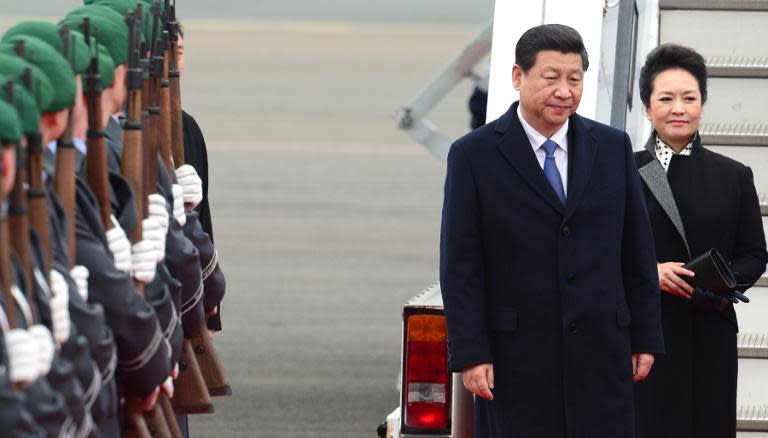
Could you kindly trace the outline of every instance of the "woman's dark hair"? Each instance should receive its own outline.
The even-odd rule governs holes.
[[[639,80],[640,98],[647,109],[650,105],[650,97],[652,93],[654,80],[661,73],[670,69],[682,69],[688,72],[697,80],[702,98],[702,104],[707,102],[707,72],[706,63],[703,57],[693,49],[675,44],[663,44],[651,51],[646,58],[645,64],[641,70]]]
[[[564,53],[576,53],[581,55],[583,66],[583,70],[586,71],[589,65],[588,55],[582,39],[579,33],[574,29],[568,26],[557,24],[547,24],[534,27],[526,31],[520,38],[517,43],[515,50],[516,62],[526,74],[535,63],[539,51],[552,50]]]

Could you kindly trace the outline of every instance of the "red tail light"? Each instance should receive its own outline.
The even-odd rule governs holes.
[[[406,347],[404,373],[404,424],[408,429],[416,431],[433,431],[449,429],[449,408],[450,388],[447,361],[447,336],[445,318],[441,315],[410,315],[406,321]]]

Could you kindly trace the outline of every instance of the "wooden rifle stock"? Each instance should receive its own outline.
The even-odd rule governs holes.
[[[204,327],[200,334],[193,336],[190,340],[210,395],[213,396],[226,396],[232,394],[231,386],[228,378],[224,371],[224,368],[219,356],[216,351],[213,342],[213,338],[210,332]]]
[[[16,316],[15,301],[12,294],[11,289],[13,282],[10,246],[10,235],[8,219],[8,205],[5,193],[0,193],[0,284],[3,290],[3,296],[5,303],[5,312],[8,319],[9,326],[12,330],[17,327],[16,320]],[[2,153],[14,146],[6,144],[2,144]]]
[[[58,141],[57,145],[53,186],[63,205],[67,222],[67,251],[73,265],[76,259],[75,219],[75,151],[73,135],[74,129],[74,113],[73,108],[68,108],[66,129]],[[69,27],[65,24],[61,29],[61,34],[63,46],[62,53],[66,59],[69,59]]]
[[[23,281],[26,287],[26,292],[32,319],[31,323],[37,320],[37,302],[32,281],[33,277],[33,266],[31,252],[30,233],[25,185],[27,181],[26,162],[26,144],[23,137],[16,147],[16,169],[14,181],[10,196],[9,220],[12,246],[21,264]],[[4,87],[8,102],[14,103],[14,84],[12,80],[8,80]]]
[[[184,156],[183,129],[180,81],[180,72],[177,65],[178,43],[178,24],[174,21],[168,24],[172,27],[170,34],[169,68],[168,75],[170,90],[170,108],[171,130],[171,148],[174,165],[178,167],[185,164]]]
[[[189,339],[185,339],[182,350],[179,366],[180,373],[175,386],[175,394],[173,400],[173,404],[176,410],[182,413],[188,414],[209,413],[213,412],[213,406],[208,393],[206,382],[195,357],[192,353],[194,349]],[[159,96],[158,141],[159,151],[171,179],[175,181],[175,177],[171,147],[171,121],[170,90],[168,78],[168,48],[164,51],[162,79],[160,79]]]
[[[28,152],[28,171],[29,189],[27,193],[28,199],[30,225],[34,230],[39,238],[43,253],[44,266],[44,270],[43,274],[47,277],[52,265],[51,255],[50,228],[47,192],[44,180],[43,172],[42,137],[40,133],[27,136]]]
[[[169,51],[166,47],[163,62],[163,69],[162,78],[160,84],[160,104],[159,131],[159,145],[160,153],[170,178],[174,180],[174,169],[173,160],[171,152],[172,135],[171,130],[171,100],[170,83],[168,78],[169,60]]]
[[[144,194],[144,168],[142,124],[142,72],[139,65],[140,60],[138,32],[141,27],[141,4],[139,3],[134,11],[125,18],[129,29],[129,54],[127,80],[128,95],[126,109],[126,121],[123,127],[123,155],[121,161],[121,173],[128,181],[136,197],[137,223],[132,230],[128,230],[131,242],[136,243],[142,241],[142,220],[146,217],[147,205],[147,200]],[[126,400],[126,427],[125,436],[134,436],[144,438],[144,434],[151,431],[163,438],[171,437],[165,417],[156,405],[147,413],[142,412],[136,400]],[[144,284],[135,280],[134,284],[139,293],[144,294]]]
[[[38,317],[37,300],[33,283],[34,279],[30,237],[30,228],[28,219],[27,198],[25,186],[26,181],[25,156],[26,148],[25,144],[19,144],[16,149],[17,157],[16,176],[10,199],[9,222],[13,247],[21,263],[23,279],[26,286],[26,298],[29,304],[32,319],[31,323],[39,321]]]
[[[105,231],[113,228],[111,217],[110,186],[108,177],[107,152],[104,138],[101,97],[101,80],[98,68],[98,51],[95,51],[95,55],[91,60],[91,64],[86,75],[86,82],[85,99],[88,115],[88,127],[86,143],[88,152],[86,164],[88,185],[96,197],[100,215]]]
[[[48,208],[47,190],[44,179],[44,174],[42,144],[42,135],[39,131],[34,133],[28,133],[26,136],[28,156],[28,172],[29,188],[27,192],[29,211],[29,220],[39,239],[43,252],[44,274],[47,278],[52,267],[52,255],[50,239],[50,228]],[[30,93],[34,94],[32,75],[30,69],[25,69],[20,76],[23,85]],[[16,47],[16,52],[20,57],[24,57],[24,43],[19,43]]]
[[[153,438],[146,421],[143,415],[127,410],[126,415],[125,428],[123,432],[123,438]]]
[[[121,162],[121,173],[128,181],[136,196],[136,207],[138,220],[133,230],[127,230],[134,244],[142,240],[142,221],[145,217],[146,207],[146,202],[143,198],[143,178],[142,129],[140,121],[141,99],[141,90],[128,90],[128,114],[124,125],[123,140],[123,154]]]
[[[177,166],[185,165],[182,110],[181,103],[180,72],[178,68],[178,24],[175,20],[175,5],[170,7],[170,17],[168,25],[170,40],[170,50],[168,54],[168,73],[170,97],[171,148],[173,163]],[[198,363],[210,395],[215,396],[231,395],[232,391],[221,361],[213,344],[211,335],[205,326],[202,331],[190,338],[190,345]]]

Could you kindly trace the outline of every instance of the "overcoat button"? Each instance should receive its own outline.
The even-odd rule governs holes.
[[[567,225],[564,225],[562,229],[562,235],[566,237],[570,236],[571,232],[571,228]]]
[[[576,322],[571,322],[569,325],[569,331],[574,334],[578,332],[578,326]]]

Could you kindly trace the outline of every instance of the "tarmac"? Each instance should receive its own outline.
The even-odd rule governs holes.
[[[226,10],[211,2],[186,0],[178,4],[179,15],[185,17],[187,69],[183,77],[183,105],[199,122],[209,146],[210,195],[216,244],[228,286],[222,309],[224,330],[214,338],[233,385],[233,396],[215,399],[216,414],[190,418],[192,437],[374,437],[377,425],[398,405],[402,306],[406,300],[437,280],[440,214],[445,165],[397,129],[393,115],[472,39],[492,14],[491,0],[470,4],[457,0],[367,2],[336,0],[325,2],[227,2]],[[428,117],[451,139],[468,132],[467,100],[472,86],[463,83]],[[3,7],[0,30],[19,16],[60,16],[77,4],[48,0]]]

